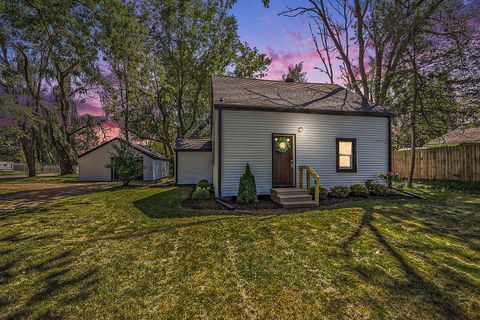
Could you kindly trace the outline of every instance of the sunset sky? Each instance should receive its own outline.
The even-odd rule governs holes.
[[[272,0],[269,8],[264,8],[261,0],[239,0],[231,12],[236,16],[238,23],[238,31],[242,40],[247,42],[251,47],[255,46],[262,52],[267,54],[272,60],[268,73],[267,79],[280,80],[283,73],[285,73],[289,65],[293,65],[300,62],[304,61],[304,69],[307,73],[307,78],[309,82],[325,82],[327,77],[319,71],[314,69],[320,62],[313,43],[310,33],[307,20],[301,17],[293,18],[278,15],[279,12],[286,9],[288,3],[291,6],[303,2],[296,0]],[[81,114],[85,114],[102,115],[103,113],[100,103],[97,98],[92,98],[79,105],[79,110]]]

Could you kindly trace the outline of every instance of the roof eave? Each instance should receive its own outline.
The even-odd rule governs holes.
[[[214,109],[221,109],[225,108],[233,110],[247,110],[258,111],[281,112],[300,113],[319,114],[342,115],[363,116],[386,117],[390,117],[393,115],[387,109],[385,112],[373,111],[355,111],[347,110],[349,111],[333,110],[325,110],[303,109],[295,109],[288,107],[275,107],[253,106],[246,106],[230,104],[223,104],[214,103]]]
[[[136,150],[155,160],[158,160],[169,161],[168,159],[160,155],[149,154],[134,144],[118,137],[116,137],[112,139],[104,142],[93,148],[85,152],[80,155],[78,155],[78,159],[104,146],[116,140],[120,141],[120,142],[129,144],[132,147]]]

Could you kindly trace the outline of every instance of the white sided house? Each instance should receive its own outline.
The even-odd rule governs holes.
[[[179,138],[176,142],[175,151],[175,166],[176,170],[175,179],[175,184],[182,185],[196,184],[199,180],[206,179],[209,183],[213,183],[213,164],[212,143],[211,139],[183,139]]]
[[[222,76],[212,76],[212,177],[215,196],[219,198],[236,196],[240,178],[248,162],[255,177],[258,195],[272,195],[272,200],[277,201],[280,194],[285,191],[299,191],[298,187],[305,187],[307,166],[318,176],[320,186],[328,188],[338,185],[350,185],[378,179],[378,173],[389,171],[391,159],[390,152],[390,113],[382,107],[370,105],[358,95],[338,85],[330,84],[296,83],[291,82],[238,78]],[[177,174],[179,178],[185,175],[183,171],[190,167],[195,167],[197,158],[193,157],[188,166],[180,162]],[[196,170],[211,170],[207,165]],[[206,172],[195,177],[208,176]],[[300,178],[304,182],[300,186]]]
[[[114,145],[121,143],[127,144],[133,148],[138,155],[138,159],[143,163],[143,171],[142,175],[138,177],[138,180],[156,180],[169,176],[169,161],[164,156],[145,147],[119,138],[115,138],[107,141],[92,149],[80,155],[78,159],[79,173],[79,181],[111,181],[116,180],[116,175],[112,168],[106,168],[114,160],[115,150]]]

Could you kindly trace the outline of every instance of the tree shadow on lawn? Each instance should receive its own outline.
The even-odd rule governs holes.
[[[134,206],[148,217],[157,219],[166,218],[182,218],[203,216],[212,215],[239,215],[232,211],[224,210],[226,211],[212,210],[200,210],[188,209],[181,207],[181,202],[190,196],[191,188],[179,187],[173,187],[168,189],[159,191],[159,192],[144,198],[137,200],[133,202]]]
[[[64,307],[84,301],[92,294],[94,285],[98,280],[96,268],[88,267],[84,269],[79,269],[76,264],[77,254],[72,250],[64,250],[57,254],[43,259],[23,268],[18,266],[22,261],[31,259],[33,257],[19,256],[0,267],[1,277],[4,281],[0,285],[0,313],[4,314],[6,319],[14,319],[25,318],[34,316],[39,319],[48,319],[63,318],[62,311]],[[35,282],[30,291],[23,288],[18,288],[7,285],[17,278],[29,279]],[[29,294],[28,298],[20,296]]]
[[[473,319],[460,308],[459,304],[450,293],[439,287],[429,280],[424,278],[406,259],[402,254],[400,249],[391,244],[376,225],[379,221],[373,216],[378,213],[383,217],[387,217],[387,223],[391,222],[392,215],[402,217],[404,213],[398,213],[401,209],[393,211],[389,209],[384,210],[374,209],[373,205],[363,206],[364,213],[359,224],[355,230],[340,246],[346,258],[347,265],[364,280],[376,286],[382,286],[391,292],[393,297],[398,298],[400,303],[409,304],[411,297],[422,296],[421,300],[429,304],[428,310],[436,310],[436,316],[441,315],[451,319]],[[352,252],[350,246],[365,232],[371,233],[376,241],[382,246],[397,263],[405,274],[405,279],[399,280],[386,275],[383,269],[373,267],[351,264]],[[442,282],[446,282],[462,290],[470,290],[466,294],[480,290],[478,285],[462,273],[448,268],[422,253],[433,249],[427,245],[415,248],[415,256],[436,269],[435,277],[441,278]],[[428,215],[422,218],[422,223],[427,223],[428,228],[434,228],[438,224],[443,223],[439,217]],[[393,219],[395,224],[400,227],[401,220]],[[420,229],[413,232],[425,233],[425,229]],[[403,248],[403,249],[412,253],[412,248]],[[382,281],[382,277],[387,276],[387,280]],[[404,232],[400,228],[399,232]],[[411,214],[408,218],[412,218]]]
[[[446,205],[414,202],[400,208],[387,207],[376,211],[392,224],[401,227],[406,223],[403,221],[410,221],[410,228],[411,232],[443,237],[451,237],[462,240],[473,250],[480,251],[480,206],[473,204],[456,204],[453,208]]]

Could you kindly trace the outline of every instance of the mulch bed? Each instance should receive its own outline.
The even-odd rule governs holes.
[[[298,211],[315,209],[315,207],[300,209],[285,209],[280,205],[272,201],[269,196],[259,196],[259,202],[252,204],[239,204],[234,200],[224,200],[222,201],[232,206],[239,211],[256,211],[254,210],[263,211],[279,210],[286,211]],[[320,201],[319,207],[326,207],[337,204],[353,202],[368,199],[372,200],[383,199],[405,199],[409,197],[398,194],[397,193],[396,195],[382,196],[371,196],[367,198],[363,197],[333,198],[328,198]],[[216,201],[212,194],[211,199],[203,200],[194,200],[190,197],[182,202],[182,206],[191,209],[199,209],[220,210],[224,211],[228,209]]]
[[[279,209],[283,208],[281,206],[274,202],[268,197],[259,197],[259,202],[252,204],[239,204],[233,200],[224,200],[224,202],[236,208],[234,210],[260,210]],[[190,197],[182,202],[182,206],[187,208],[194,209],[204,209],[225,210],[229,210],[214,199],[213,195],[210,199],[204,200],[194,200]]]

